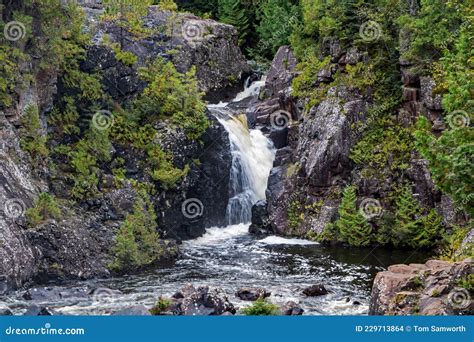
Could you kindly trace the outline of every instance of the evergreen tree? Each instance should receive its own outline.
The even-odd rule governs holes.
[[[132,269],[137,268],[145,267],[152,264],[161,256],[162,252],[159,243],[159,235],[157,231],[156,215],[152,204],[149,200],[146,192],[140,191],[132,213],[128,215],[118,231],[115,244],[111,251],[114,259],[109,268],[117,272],[126,272]]]
[[[246,41],[250,33],[250,27],[249,14],[247,9],[242,0],[219,0],[218,6],[219,4],[218,16],[219,20],[225,23],[235,26],[238,31],[239,35],[239,45],[243,45]]]
[[[408,245],[410,239],[421,230],[419,218],[422,212],[419,202],[414,198],[411,191],[411,187],[407,184],[403,188],[401,195],[397,198],[396,203],[395,226],[393,227],[392,242],[396,247],[402,247]]]
[[[427,215],[423,215],[423,210],[418,202],[412,194],[409,184],[405,185],[401,194],[396,201],[395,223],[392,235],[392,243],[397,247],[422,248],[429,248],[435,246],[438,240],[442,237],[443,231],[442,220],[439,214],[433,208]]]
[[[348,186],[344,191],[342,201],[339,207],[338,214],[339,212],[339,217],[335,225],[336,229],[341,240],[355,246],[368,246],[371,242],[371,233],[372,229],[371,226],[366,219],[357,208],[356,202],[357,200],[355,186]]]

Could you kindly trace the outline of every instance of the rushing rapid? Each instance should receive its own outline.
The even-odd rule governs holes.
[[[245,115],[237,115],[224,103],[208,107],[229,133],[232,157],[230,184],[231,192],[226,214],[228,226],[209,228],[204,236],[194,240],[183,242],[182,249],[183,256],[174,265],[147,274],[113,279],[97,280],[70,284],[74,288],[92,288],[103,287],[122,291],[98,298],[64,298],[44,303],[39,300],[32,302],[39,305],[45,305],[63,314],[109,314],[121,308],[138,304],[152,306],[159,296],[170,296],[187,283],[222,288],[229,296],[230,301],[240,308],[250,304],[234,297],[235,291],[242,287],[262,287],[273,293],[269,300],[280,305],[290,300],[298,302],[308,315],[358,315],[367,313],[369,302],[371,283],[375,273],[394,263],[418,261],[415,254],[408,260],[403,252],[386,251],[381,249],[348,249],[322,246],[311,241],[273,236],[257,239],[248,234],[252,205],[265,198],[265,192],[275,153],[272,143],[258,130],[248,130]],[[22,298],[23,291],[18,291],[17,295],[0,299],[18,314],[33,303]],[[307,297],[302,294],[302,289],[315,284],[322,284],[329,290],[329,294],[317,297]],[[252,84],[236,97],[235,102],[258,94],[259,88],[264,82],[260,81]]]

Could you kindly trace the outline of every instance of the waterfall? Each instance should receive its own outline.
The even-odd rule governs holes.
[[[224,102],[220,104],[208,107],[211,111],[228,132],[229,136],[232,158],[232,164],[230,174],[230,199],[227,207],[226,220],[228,225],[235,225],[241,223],[249,223],[251,220],[251,211],[252,207],[257,201],[265,199],[265,193],[267,186],[268,177],[273,164],[275,153],[274,147],[270,140],[265,137],[260,130],[248,130],[247,121],[245,114],[235,114]],[[241,93],[237,95],[234,101],[239,101],[247,97],[256,95],[264,81],[254,82]]]

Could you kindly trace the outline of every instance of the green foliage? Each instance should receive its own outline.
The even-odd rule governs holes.
[[[440,255],[441,259],[455,262],[463,260],[474,255],[474,242],[467,242],[463,247],[463,241],[473,227],[465,227],[453,226],[451,234],[445,234],[445,246]]]
[[[401,195],[397,198],[396,205],[395,220],[390,240],[393,245],[397,247],[422,248],[431,248],[437,245],[440,241],[443,235],[444,231],[441,218],[434,209],[430,210],[426,215],[423,215],[423,211],[417,199],[414,198],[410,187],[407,183],[403,188]]]
[[[77,135],[81,132],[77,125],[77,121],[80,115],[79,114],[73,97],[68,96],[64,96],[61,100],[62,104],[61,108],[59,107],[54,107],[52,111],[48,114],[47,121],[50,126],[54,128],[57,134],[61,137],[64,135]]]
[[[159,298],[156,304],[150,309],[150,313],[153,315],[160,315],[167,311],[171,305],[172,303],[172,301],[170,299],[162,297],[159,297]]]
[[[467,290],[471,293],[474,293],[474,274],[469,274],[462,277],[462,278],[457,281],[457,285]]]
[[[402,57],[423,68],[426,70],[432,62],[436,61],[441,55],[444,50],[451,47],[461,24],[468,15],[469,11],[469,1],[459,0],[447,0],[443,1],[421,0],[419,13],[414,17],[407,14],[400,16],[397,24],[410,35],[410,45],[408,50],[403,53]]]
[[[22,126],[20,130],[21,139],[20,142],[21,147],[24,151],[28,152],[35,163],[38,164],[48,157],[49,151],[46,145],[47,139],[45,132],[43,130],[40,119],[38,109],[35,105],[29,105],[25,110],[25,112],[21,119]]]
[[[187,174],[189,170],[189,166],[186,166],[183,170],[174,167],[173,162],[173,158],[172,154],[163,151],[158,145],[155,145],[148,150],[148,160],[152,167],[151,177],[155,180],[160,182],[166,190],[172,187],[181,179]]]
[[[77,199],[84,199],[88,197],[92,197],[98,194],[99,172],[98,162],[103,161],[110,161],[110,155],[111,145],[107,131],[99,131],[91,126],[91,127],[84,136],[74,147],[69,154],[70,163],[73,169],[73,173],[70,177],[74,184],[73,188],[71,192],[72,196]]]
[[[148,7],[154,2],[151,0],[104,0],[103,2],[106,12],[104,19],[114,21],[115,24],[120,26],[138,37],[144,38],[150,34],[150,30],[143,27],[142,19],[148,12]]]
[[[139,71],[141,76],[148,84],[148,86],[134,103],[135,111],[139,113],[139,118],[148,118],[149,120],[170,118],[173,124],[184,129],[189,139],[199,139],[208,127],[209,123],[205,112],[206,108],[202,98],[202,94],[199,90],[194,68],[184,74],[179,73],[171,62],[159,58],[147,68],[143,68]]]
[[[118,61],[127,66],[132,66],[137,63],[138,59],[138,57],[134,54],[128,51],[124,51],[120,48],[119,44],[113,44],[112,47],[114,51],[115,55],[115,57]]]
[[[124,273],[132,271],[149,266],[156,262],[163,255],[163,250],[159,243],[159,235],[157,231],[156,215],[153,206],[148,197],[148,195],[145,191],[141,190],[136,200],[132,214],[128,215],[120,227],[116,237],[115,244],[111,250],[113,261],[109,264],[109,268],[115,272]]]
[[[289,37],[291,36],[292,32],[299,20],[299,7],[286,0],[268,0],[262,2],[261,8],[260,21],[256,29],[260,43],[257,46],[260,55],[271,59],[278,49],[279,47],[289,44]]]
[[[160,0],[158,4],[161,9],[166,10],[173,11],[177,11],[178,7],[174,0]]]
[[[6,45],[0,44],[0,108],[4,108],[9,107],[12,103],[12,94],[15,88],[16,84],[19,79],[18,67],[25,58],[25,55],[17,48]],[[1,32],[4,32],[2,27],[4,26],[0,25]],[[0,20],[0,24],[2,23]]]
[[[250,306],[243,309],[242,311],[244,315],[251,316],[274,316],[278,314],[278,310],[279,310],[278,306],[272,303],[267,302],[265,299],[258,299]]]
[[[472,67],[472,48],[474,37],[472,24],[461,27],[459,35],[456,39],[452,50],[444,50],[443,56],[436,66],[437,74],[437,80],[443,93],[443,107],[448,114],[447,118],[448,128],[439,136],[433,135],[430,131],[430,126],[427,119],[422,116],[419,120],[416,135],[417,147],[420,152],[429,162],[429,168],[438,187],[450,196],[472,216],[474,212],[474,203],[472,193],[474,189],[472,174],[474,174],[474,166],[472,162],[474,155],[474,131],[470,124],[473,118],[474,103],[472,99],[472,91],[474,84],[474,73]]]
[[[57,220],[61,219],[61,210],[58,205],[56,199],[51,195],[47,193],[41,193],[38,198],[35,202],[34,207],[27,209],[25,213],[28,223],[30,227],[34,227],[44,222],[49,219],[53,219]]]
[[[371,235],[372,231],[372,227],[366,219],[357,208],[357,201],[356,190],[354,186],[348,186],[344,191],[342,200],[338,211],[339,217],[335,224],[334,228],[336,229],[338,239],[349,244],[357,247],[370,245],[372,237]]]
[[[380,124],[369,130],[351,151],[350,158],[357,164],[384,172],[384,169],[388,167],[392,171],[407,169],[411,152],[414,148],[413,138],[409,129],[400,126],[392,123]]]
[[[237,28],[239,35],[239,45],[243,45],[246,41],[250,33],[250,20],[248,10],[243,0],[218,0],[218,16],[219,20],[223,22],[234,26]]]

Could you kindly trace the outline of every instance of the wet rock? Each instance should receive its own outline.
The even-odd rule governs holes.
[[[468,259],[461,262],[454,263],[438,260],[430,260],[424,264],[396,265],[390,266],[388,270],[377,274],[373,286],[370,304],[369,315],[410,315],[414,314],[427,315],[447,315],[472,314],[474,310],[474,303],[467,290],[456,285],[463,279],[473,272],[472,261]]]
[[[272,294],[263,288],[242,288],[236,291],[236,297],[246,301],[255,301],[259,299],[263,299],[268,297]]]
[[[303,315],[304,311],[298,304],[293,301],[287,301],[280,309],[280,310],[282,313],[282,315],[289,316],[296,316]]]
[[[54,301],[62,299],[75,299],[73,298],[83,299],[88,297],[88,293],[89,291],[85,288],[76,288],[70,289],[62,287],[42,287],[40,288],[31,288],[24,292],[22,296],[25,300],[43,301],[47,302]]]
[[[318,284],[317,285],[313,285],[304,289],[303,292],[306,296],[319,296],[328,294],[328,292],[324,285]]]
[[[113,316],[151,316],[151,314],[149,311],[149,309],[142,305],[136,305],[134,306],[128,307],[120,310],[114,313],[113,312]]]
[[[13,315],[12,311],[8,308],[0,308],[0,316],[11,316]]]
[[[170,309],[172,311],[177,315],[195,316],[222,315],[225,311],[235,315],[236,311],[232,303],[230,303],[225,292],[221,289],[210,289],[206,286],[201,286],[197,288],[190,284],[188,284],[179,291],[173,296],[174,300],[175,300]]]
[[[264,199],[256,203],[252,208],[252,222],[249,228],[249,233],[253,235],[260,236],[265,236],[271,233],[271,226],[269,222],[267,208],[267,203]]]
[[[36,305],[32,305],[28,307],[26,311],[23,315],[26,316],[50,316],[54,315],[53,311],[52,311],[46,307]]]

